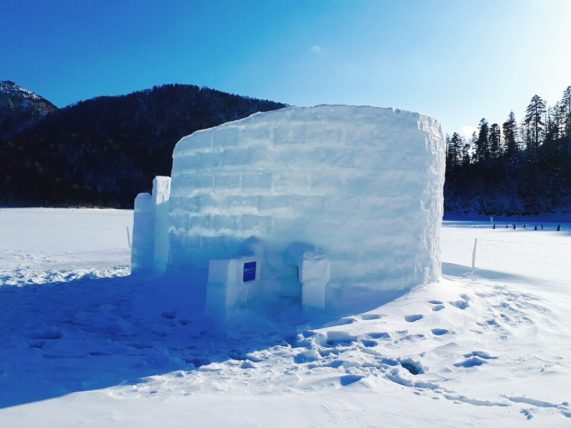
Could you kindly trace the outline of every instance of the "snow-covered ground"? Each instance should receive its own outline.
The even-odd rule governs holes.
[[[420,286],[376,309],[314,324],[279,325],[260,322],[247,333],[238,326],[225,333],[174,307],[168,285],[156,286],[129,277],[129,252],[126,228],[131,225],[132,212],[109,210],[0,209],[0,427],[61,426],[171,427],[364,426],[474,426],[571,426],[571,230],[566,224],[559,233],[548,223],[543,230],[491,228],[485,223],[445,222],[442,237],[444,279],[437,283]],[[475,273],[470,270],[474,237],[479,238]]]

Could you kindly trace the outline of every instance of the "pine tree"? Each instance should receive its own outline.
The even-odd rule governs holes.
[[[489,135],[489,145],[490,157],[494,159],[499,158],[502,153],[501,140],[501,133],[499,125],[495,123],[490,126]]]
[[[550,138],[557,139],[564,137],[565,131],[565,123],[564,110],[561,106],[561,102],[557,102],[554,106],[548,109],[548,113],[549,121],[547,126],[547,130]]]
[[[561,117],[563,122],[561,127],[561,131],[562,137],[571,137],[571,86],[568,86],[565,90],[562,98],[559,104],[559,113]]]
[[[504,122],[502,126],[503,130],[504,144],[506,157],[512,161],[517,155],[519,151],[519,146],[517,142],[517,123],[515,118],[515,114],[511,111],[506,122]]]
[[[454,132],[451,138],[448,138],[447,157],[447,166],[452,170],[456,169],[459,165],[462,157],[461,150],[463,143],[462,137],[456,132]]]
[[[551,108],[547,108],[546,121],[545,143],[550,142],[554,142],[560,138],[563,127],[564,122],[562,117],[560,107],[558,102]]]
[[[527,148],[532,150],[532,152],[537,151],[544,136],[545,132],[545,125],[544,118],[546,111],[545,101],[539,95],[534,95],[531,100],[527,108],[524,122],[526,129],[526,140]]]
[[[463,168],[467,168],[471,163],[471,146],[469,142],[465,141],[464,145],[463,145],[461,154],[462,160],[462,166]]]
[[[475,155],[476,160],[478,163],[482,163],[488,160],[489,156],[489,125],[486,119],[482,118],[479,124],[477,137],[475,141],[476,152]]]

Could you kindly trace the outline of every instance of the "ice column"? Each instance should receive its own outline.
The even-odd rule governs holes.
[[[153,181],[153,188],[152,199],[155,213],[154,218],[154,273],[159,274],[164,272],[168,260],[169,248],[169,239],[168,235],[169,223],[169,207],[170,189],[171,181],[170,177],[158,176]]]
[[[169,227],[168,206],[170,195],[170,177],[156,177],[153,181],[153,193],[140,193],[135,199],[131,267],[132,273],[149,273],[160,274],[164,272],[168,258],[169,251],[168,232]]]
[[[132,247],[131,262],[131,270],[133,274],[148,273],[152,271],[154,250],[154,206],[151,193],[139,193],[135,199],[134,207]]]

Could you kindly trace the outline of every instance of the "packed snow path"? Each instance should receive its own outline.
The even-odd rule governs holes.
[[[0,209],[0,426],[249,426],[527,426],[571,426],[571,310],[571,235],[568,225],[559,233],[549,224],[542,230],[491,228],[485,223],[446,222],[442,235],[444,277],[440,283],[421,286],[375,309],[310,324],[272,324],[259,320],[246,332],[237,325],[226,334],[172,305],[165,290],[127,277],[129,249],[125,230],[132,220],[129,211],[85,210]],[[474,238],[479,238],[475,272],[470,267]]]

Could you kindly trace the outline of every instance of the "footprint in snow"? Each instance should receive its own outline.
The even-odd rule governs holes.
[[[325,345],[330,346],[348,346],[355,342],[356,338],[348,333],[343,331],[328,331],[327,333]]]
[[[405,369],[411,374],[416,376],[416,375],[425,373],[424,372],[422,365],[418,362],[410,359],[400,360],[400,365]]]
[[[383,316],[382,315],[376,314],[363,314],[362,316],[361,314],[361,319],[364,320],[374,320],[379,319]]]
[[[446,307],[442,304],[438,304],[438,305],[433,306],[432,311],[436,312],[441,310],[445,308]]]
[[[531,409],[521,409],[520,412],[524,416],[525,416],[527,420],[528,420],[532,419],[534,415],[533,413],[533,409],[529,408]]]
[[[386,332],[371,332],[373,333],[369,333],[368,336],[373,339],[390,339],[390,334]]]
[[[346,376],[341,376],[339,380],[342,387],[343,386],[347,386],[359,381],[363,378],[363,376],[355,375],[344,375]]]
[[[449,330],[442,328],[435,328],[431,330],[433,335],[437,336],[441,336],[446,334],[449,333]]]
[[[420,333],[418,334],[404,334],[394,343],[403,342],[416,342],[421,341],[425,339],[425,335]]]
[[[257,367],[252,363],[253,362],[248,361],[245,361],[241,363],[240,367],[243,369],[253,369]]]
[[[338,360],[333,360],[329,362],[323,364],[319,367],[328,367],[336,369],[342,366],[344,362],[345,361],[341,360],[337,359]]]
[[[452,301],[448,302],[452,305],[458,308],[459,309],[463,310],[469,307],[470,306],[469,301],[461,299],[463,300]]]
[[[62,338],[62,332],[56,329],[48,329],[34,333],[29,336],[30,339],[39,340],[58,340]]]
[[[298,354],[294,357],[294,362],[297,364],[301,364],[311,362],[313,362],[319,359],[320,355],[317,351],[313,350],[307,350],[309,351],[305,351]]]
[[[455,363],[454,366],[459,367],[466,368],[470,368],[480,366],[484,364],[485,362],[486,361],[477,357],[471,357],[461,362]]]
[[[419,314],[413,314],[405,316],[405,320],[408,322],[415,322],[423,318],[423,315]]]
[[[482,351],[473,351],[470,353],[462,355],[466,358],[475,357],[488,360],[489,359],[497,359],[497,357],[493,356],[492,356],[486,352]]]
[[[436,300],[432,299],[434,300],[429,300],[428,303],[435,305],[439,305],[443,304],[443,302],[439,300]]]

